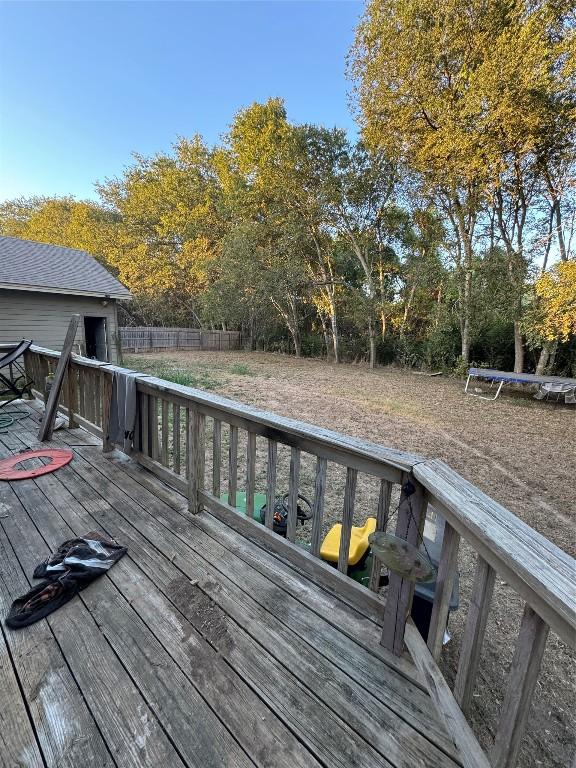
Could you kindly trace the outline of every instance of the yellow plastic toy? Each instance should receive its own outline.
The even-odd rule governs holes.
[[[363,527],[352,526],[348,560],[348,566],[354,566],[358,564],[366,553],[369,547],[368,536],[376,530],[376,518],[372,517],[368,517]],[[341,523],[337,523],[329,530],[322,543],[320,551],[321,558],[329,562],[337,563],[339,554],[341,537],[341,531],[342,527]]]

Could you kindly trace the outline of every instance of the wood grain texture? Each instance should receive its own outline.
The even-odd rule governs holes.
[[[337,567],[340,572],[347,573],[351,534],[355,504],[355,498],[357,482],[357,470],[348,467],[346,478],[344,497],[343,511],[339,552]]]
[[[313,613],[306,609],[306,621],[296,618],[303,612],[302,604],[287,597],[278,598],[278,589],[272,591],[264,575],[254,573],[247,565],[213,539],[205,535],[193,524],[193,520],[202,520],[204,516],[188,519],[127,479],[117,481],[118,485],[110,487],[102,476],[86,463],[80,463],[69,472],[79,472],[92,486],[102,488],[115,509],[106,519],[106,525],[113,525],[109,532],[126,541],[132,553],[136,545],[126,529],[119,530],[116,526],[132,525],[132,535],[145,537],[162,551],[215,601],[233,616],[230,632],[238,624],[245,626],[250,635],[257,639],[263,649],[270,649],[283,666],[298,677],[313,674],[325,703],[337,701],[346,710],[346,719],[353,718],[358,727],[370,727],[378,743],[390,750],[390,731],[396,734],[396,748],[406,740],[401,736],[405,727],[397,720],[393,726],[381,704],[370,698],[368,705],[360,703],[367,694],[335,668],[328,668],[316,646],[322,649],[322,654],[330,653],[338,667],[343,666],[373,692],[372,696],[395,702],[397,691],[399,704],[405,700],[408,688],[404,677],[387,672],[380,660],[365,651],[360,651],[360,657],[353,652],[355,645],[344,637],[334,626],[313,618]],[[427,721],[421,728],[428,738],[420,742],[420,759],[406,764],[420,765],[425,758],[426,765],[451,764],[432,748],[428,739],[438,730],[424,701],[408,698],[403,705],[411,718],[422,717]],[[198,628],[205,633],[213,625],[217,631],[214,636],[223,639],[222,653],[231,647],[224,639],[221,623],[214,624],[210,614],[200,614]],[[373,725],[360,725],[368,716],[368,710],[379,713]],[[329,690],[324,690],[321,681],[335,679]],[[236,646],[237,634],[229,635],[230,643]],[[250,639],[244,647],[254,648],[254,640]],[[295,611],[286,612],[287,599]],[[420,689],[412,689],[416,697],[422,697]],[[405,744],[404,748],[412,754],[413,746]],[[131,496],[139,496],[139,503],[133,502]],[[255,655],[264,655],[268,651],[258,650]],[[313,654],[314,658],[305,662],[308,654]],[[104,470],[104,462],[97,465]],[[168,594],[174,599],[173,589]]]
[[[465,717],[456,703],[446,681],[437,666],[425,642],[421,636],[412,619],[408,618],[405,631],[405,640],[411,655],[426,681],[431,698],[438,710],[442,715],[448,731],[459,750],[462,763],[465,768],[491,768],[490,762],[479,745]]]
[[[38,438],[41,442],[51,439],[52,432],[57,411],[61,392],[67,368],[70,358],[80,318],[80,314],[75,314],[71,316],[64,341],[62,353],[59,357],[52,385],[46,406],[44,417],[39,429]]]
[[[442,649],[443,639],[447,621],[450,601],[455,577],[457,573],[460,536],[450,524],[445,523],[444,533],[434,595],[434,600],[428,635],[427,644],[434,659],[438,662]]]
[[[161,462],[165,467],[169,467],[169,436],[170,432],[169,413],[169,404],[167,400],[162,400],[161,407]]]
[[[238,428],[230,424],[229,445],[228,468],[228,504],[234,508],[236,505],[237,484],[238,468]]]
[[[180,475],[181,469],[181,435],[180,412],[180,407],[176,404],[172,404],[172,431],[173,435],[172,458],[173,471],[178,475]]]
[[[297,448],[291,448],[289,476],[289,490],[288,507],[287,530],[286,536],[289,542],[294,542],[297,523],[297,510],[300,479],[300,450]]]
[[[221,446],[222,445],[221,432],[222,422],[216,418],[213,422],[212,451],[212,491],[215,496],[219,497],[221,492],[221,469],[222,455]]]
[[[102,380],[100,389],[102,412],[102,448],[103,452],[112,451],[114,447],[109,438],[110,432],[110,413],[112,396],[113,378],[112,374],[102,370],[100,376]]]
[[[514,655],[508,678],[508,682],[491,757],[494,768],[515,768],[530,709],[533,695],[537,681],[549,631],[549,627],[530,606],[526,604]]]
[[[376,523],[376,531],[386,531],[390,512],[390,505],[392,489],[392,483],[386,480],[381,480],[380,484]],[[378,592],[380,585],[380,578],[382,567],[381,562],[373,555],[369,585],[370,590],[374,592]]]
[[[256,436],[253,432],[248,432],[247,437],[246,475],[246,513],[249,518],[254,518],[254,504],[255,484],[256,462]]]
[[[189,458],[188,490],[189,508],[193,514],[198,514],[201,510],[200,492],[204,487],[205,461],[205,416],[194,409],[190,414],[188,437],[188,443],[190,447]]]
[[[414,476],[426,486],[432,504],[473,548],[490,564],[493,569],[515,589],[571,648],[576,648],[576,593],[573,587],[576,562],[566,553],[440,461],[435,460],[421,463],[414,467]]]
[[[268,440],[267,447],[267,469],[266,492],[266,501],[265,524],[268,529],[273,529],[273,525],[274,507],[276,495],[277,463],[277,443],[273,440]]]
[[[382,645],[397,655],[401,655],[404,649],[404,629],[406,621],[410,613],[414,591],[414,582],[402,578],[397,574],[390,572],[389,581],[382,636]],[[413,482],[407,476],[403,485],[397,517],[396,536],[405,540],[413,546],[418,547],[420,543],[424,526],[426,511],[426,505],[423,487],[417,482]]]
[[[457,702],[465,714],[468,712],[472,698],[492,597],[495,580],[495,571],[482,557],[478,556],[472,592],[464,631],[462,639],[457,673],[454,688],[454,695]]]
[[[322,532],[326,483],[327,465],[327,460],[318,456],[316,466],[314,499],[313,506],[313,515],[310,552],[315,556],[319,558],[322,539]]]

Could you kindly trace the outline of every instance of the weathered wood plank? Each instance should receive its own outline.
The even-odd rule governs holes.
[[[508,678],[508,682],[491,756],[493,768],[515,768],[530,709],[533,695],[537,681],[549,631],[549,625],[526,603],[515,651]]]
[[[315,768],[320,765],[290,732],[281,719],[271,712],[245,682],[201,636],[171,603],[175,584],[182,580],[182,573],[132,526],[121,518],[101,497],[95,498],[93,489],[72,470],[64,480],[66,487],[53,475],[37,479],[49,496],[59,497],[59,513],[76,534],[93,529],[123,541],[130,552],[108,573],[111,580],[186,676],[256,764],[262,765],[263,747],[271,742],[282,744],[282,750],[275,750],[274,765],[283,768]],[[207,731],[211,740],[218,740],[213,718],[209,718]],[[199,712],[195,719],[199,728],[204,721]],[[212,763],[219,766],[226,764],[221,758]],[[235,759],[237,751],[233,750],[229,759]],[[189,709],[187,697],[184,705]]]
[[[255,483],[256,459],[256,435],[252,432],[248,432],[247,437],[247,454],[246,477],[246,513],[249,518],[254,518],[254,505]]]
[[[277,465],[277,443],[273,440],[268,440],[267,449],[267,471],[266,494],[266,501],[265,524],[268,529],[273,529],[274,508],[276,493]]]
[[[221,447],[222,443],[221,434],[221,430],[222,424],[220,420],[214,418],[213,423],[212,457],[212,491],[215,496],[220,497],[221,491],[221,474],[222,452]]]
[[[161,462],[165,467],[169,467],[169,436],[170,432],[169,415],[169,404],[167,400],[162,400],[161,409],[161,442],[162,446],[161,457]]]
[[[2,697],[2,709],[0,735],[0,752],[4,766],[30,766],[30,768],[43,768],[44,764],[28,714],[21,694],[17,677],[13,668],[4,635],[0,631],[0,689]],[[3,601],[2,569],[6,561],[2,559],[0,563],[0,602],[4,614],[9,605]],[[0,540],[0,554],[3,558],[2,543]]]
[[[8,766],[44,766],[22,697],[25,697],[43,755],[48,766],[77,765],[95,768],[114,765],[111,757],[50,629],[46,621],[41,621],[21,631],[6,630],[5,639],[0,631],[0,669],[2,709],[0,735],[0,764]],[[23,573],[5,532],[0,527],[0,610],[3,616],[7,614],[12,601],[30,589],[30,584]],[[14,495],[3,491],[4,504],[11,509],[20,504]],[[10,678],[8,674],[12,668],[8,654],[8,647],[17,672],[21,693],[15,675]]]
[[[102,401],[102,448],[103,452],[108,452],[115,449],[109,438],[110,432],[110,413],[112,396],[113,380],[113,375],[102,369],[100,375],[102,380],[100,389]]]
[[[117,762],[133,768],[155,768],[160,764],[184,766],[146,702],[134,685],[98,628],[93,618],[81,601],[75,599],[47,620],[77,683],[104,738]],[[31,573],[36,565],[47,557],[50,550],[27,515],[15,505],[11,505],[11,515],[3,523],[15,552],[24,571]],[[49,503],[46,498],[32,483],[22,482],[14,484],[21,503],[41,521]],[[2,483],[0,492],[7,486]]]
[[[229,442],[228,477],[228,502],[232,507],[236,506],[237,483],[238,467],[238,429],[235,425],[230,425]]]
[[[176,404],[172,404],[172,420],[173,436],[172,459],[173,471],[178,475],[180,475],[181,467],[181,437],[180,414],[180,407]]]
[[[457,573],[460,536],[447,522],[444,529],[444,534],[434,596],[434,600],[430,624],[427,643],[433,658],[437,661],[440,657],[447,620],[454,579]]]
[[[456,703],[448,686],[442,674],[438,668],[425,642],[421,636],[412,619],[409,616],[405,629],[405,641],[414,661],[419,668],[427,684],[431,699],[442,715],[448,731],[460,752],[460,757],[464,768],[491,768],[490,763],[478,743],[465,717]]]
[[[68,428],[72,429],[78,426],[75,420],[74,415],[78,405],[78,373],[76,368],[75,368],[70,361],[67,367],[66,382],[66,401],[68,412]]]
[[[287,529],[286,537],[290,542],[294,542],[295,538],[297,522],[297,511],[300,477],[300,450],[297,448],[292,448],[291,451],[289,477],[289,491],[288,506]]]
[[[159,461],[160,454],[159,435],[159,425],[158,402],[158,397],[150,397],[149,402],[149,430],[151,445],[151,458],[155,461]]]
[[[386,480],[381,480],[380,484],[376,524],[376,531],[386,531],[390,512],[390,505],[392,489],[392,484]],[[369,585],[371,592],[378,592],[380,587],[380,580],[382,564],[374,555],[372,563]]]
[[[321,548],[325,490],[326,484],[327,460],[318,456],[317,460],[315,480],[315,491],[313,507],[313,516],[310,551],[314,556],[319,557]]]
[[[80,318],[80,314],[72,314],[64,341],[62,352],[59,358],[54,378],[46,406],[44,417],[42,421],[38,435],[40,441],[50,440],[53,429],[62,387],[67,367],[69,362],[76,333]]]
[[[190,413],[188,437],[188,444],[190,448],[189,457],[188,490],[189,508],[192,513],[196,514],[201,511],[201,502],[199,494],[204,487],[205,461],[205,416],[194,409]]]
[[[404,629],[406,621],[410,613],[414,589],[414,583],[402,578],[397,574],[390,572],[388,591],[385,610],[381,645],[398,655],[402,654],[404,647]],[[418,546],[421,540],[426,514],[426,506],[423,487],[418,482],[412,482],[407,477],[402,487],[396,530],[396,535],[414,546]]]
[[[473,693],[492,597],[495,580],[495,571],[482,557],[478,555],[474,582],[464,632],[461,643],[459,663],[454,688],[454,697],[465,715],[469,709]]]
[[[347,574],[351,534],[355,503],[355,497],[357,481],[357,470],[348,467],[346,479],[342,520],[340,546],[337,567],[340,572]]]
[[[426,486],[432,504],[473,548],[495,569],[497,573],[521,595],[571,648],[576,648],[576,594],[573,587],[576,564],[573,558],[441,462],[434,460],[417,464],[414,469],[414,476]]]
[[[228,552],[225,561],[220,563],[219,545],[208,537],[198,538],[200,531],[189,521],[157,500],[153,503],[147,492],[141,499],[142,506],[133,502],[119,487],[135,492],[122,479],[114,490],[103,484],[102,475],[84,463],[69,468],[71,472],[79,472],[91,484],[106,489],[106,496],[114,506],[116,513],[107,518],[106,525],[123,525],[122,517],[134,526],[134,535],[146,537],[164,552],[190,578],[201,584],[202,590],[234,617],[228,632],[237,632],[237,624],[248,627],[250,635],[258,638],[263,648],[254,657],[266,656],[265,648],[270,648],[286,668],[299,676],[313,674],[321,696],[328,702],[346,708],[346,721],[354,717],[355,728],[370,728],[371,737],[387,751],[422,749],[420,760],[426,760],[426,765],[450,764],[445,754],[438,753],[427,739],[420,741],[401,736],[406,725],[398,720],[389,726],[390,711],[383,708],[350,678],[341,678],[342,673],[333,668],[326,668],[326,662],[315,648],[319,632],[307,627],[308,645],[291,633],[302,606],[297,602],[297,615],[286,614],[286,598],[280,600],[270,589],[263,577],[249,578],[250,570]],[[396,701],[396,690],[400,700],[406,695],[406,679],[396,675],[397,684],[379,660],[362,650],[363,660],[350,653],[355,644],[346,641],[350,646],[340,654],[340,661],[376,694]],[[255,589],[258,593],[258,602],[265,601],[283,620],[264,618],[263,607],[258,608],[248,593],[253,594]],[[335,637],[342,637],[334,627],[321,623],[332,635],[332,640],[321,643],[323,653],[332,652]],[[434,730],[433,721],[424,703],[419,712],[428,720],[423,729],[429,739]],[[205,613],[199,630],[206,632],[212,625],[212,621]],[[237,634],[232,634],[224,647],[230,649],[238,645]],[[167,583],[171,600],[175,598],[173,581],[168,578]],[[233,576],[244,588],[230,584],[224,572]],[[412,700],[408,710],[412,719],[418,710]],[[327,690],[321,680],[334,680],[334,687]],[[122,532],[122,536],[133,552],[135,544]],[[120,537],[120,532],[110,528],[110,534]],[[376,721],[365,724],[374,718],[374,711],[378,712]],[[248,639],[248,647],[253,647],[254,639]],[[265,673],[272,680],[267,664]],[[281,711],[285,709],[287,703],[283,701]],[[315,659],[306,660],[311,653]],[[382,674],[388,675],[384,684]],[[364,671],[365,663],[371,668]],[[238,670],[235,660],[233,667]]]

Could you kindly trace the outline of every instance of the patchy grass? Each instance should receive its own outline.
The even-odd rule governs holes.
[[[132,369],[185,386],[207,390],[214,390],[226,382],[220,377],[216,376],[210,366],[200,365],[188,365],[183,367],[181,362],[164,358],[157,358],[149,356],[145,358],[138,355],[133,355],[125,357],[125,365]]]
[[[237,375],[247,375],[251,376],[256,374],[250,369],[248,365],[244,363],[234,363],[230,369],[232,374]]]

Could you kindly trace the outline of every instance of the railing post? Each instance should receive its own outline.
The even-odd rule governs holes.
[[[396,655],[402,655],[404,648],[404,632],[407,619],[410,613],[414,590],[414,583],[405,579],[391,571],[390,576],[385,610],[381,644]],[[406,474],[403,480],[396,530],[396,535],[414,546],[418,546],[422,536],[426,514],[426,504],[422,485]]]
[[[454,580],[457,570],[457,564],[460,536],[452,526],[446,523],[444,529],[444,534],[438,571],[432,612],[428,636],[427,644],[434,659],[438,661],[442,648],[445,629],[447,621]]]

